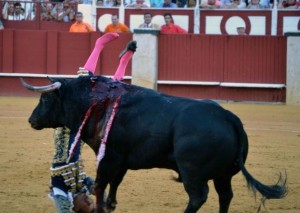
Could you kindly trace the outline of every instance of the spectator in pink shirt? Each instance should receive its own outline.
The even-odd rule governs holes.
[[[182,28],[178,25],[174,24],[174,21],[172,15],[169,13],[165,13],[167,14],[164,14],[165,23],[167,24],[161,26],[161,33],[164,34],[187,34],[188,32],[184,29]]]
[[[209,9],[216,9],[221,7],[222,5],[222,3],[218,0],[207,0],[207,2],[205,2],[201,3],[200,8]]]

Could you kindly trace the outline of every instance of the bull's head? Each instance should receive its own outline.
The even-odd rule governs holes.
[[[61,116],[63,116],[62,103],[61,99],[63,87],[62,89],[63,81],[49,79],[53,82],[51,84],[44,86],[33,86],[26,83],[21,77],[21,82],[24,87],[28,89],[42,94],[38,104],[31,115],[29,119],[29,123],[30,123],[32,128],[39,130],[46,128],[55,128],[63,125],[61,122]]]
[[[29,119],[32,128],[39,130],[46,128],[67,127],[72,131],[77,131],[82,123],[89,109],[93,106],[92,114],[86,125],[82,136],[85,137],[86,141],[95,137],[95,134],[101,126],[99,126],[101,119],[105,119],[105,113],[107,109],[111,107],[115,100],[119,97],[127,93],[125,84],[102,76],[83,76],[72,80],[58,79],[50,79],[51,83],[50,85],[40,87],[29,85],[22,78],[21,81],[23,86],[30,90],[42,93],[39,102]]]

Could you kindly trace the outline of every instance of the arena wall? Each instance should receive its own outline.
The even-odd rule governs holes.
[[[158,35],[157,90],[170,94],[196,98],[204,98],[240,101],[258,101],[285,102],[286,68],[286,36],[259,36],[197,35],[189,34],[187,35]],[[76,70],[84,64],[93,48],[96,39],[101,36],[100,32],[84,34],[77,34],[65,32],[22,30],[5,30],[0,32],[1,45],[0,50],[2,56],[0,62],[0,95],[31,95],[19,87],[19,76],[26,76],[30,78],[30,82],[37,84],[44,84],[46,76],[76,77]],[[132,33],[121,34],[120,39],[106,46],[101,56],[95,73],[110,76],[114,73],[118,65],[118,55],[128,41],[132,39]],[[131,63],[126,70],[126,79],[131,80]],[[144,51],[138,47],[138,51]],[[136,56],[133,60],[139,60]]]

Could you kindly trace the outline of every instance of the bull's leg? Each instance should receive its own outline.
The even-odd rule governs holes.
[[[108,181],[106,181],[98,177],[98,175],[97,175],[95,188],[96,202],[96,213],[104,213],[108,212],[106,208],[105,199],[105,190],[108,184]]]
[[[104,158],[102,162],[100,164],[97,170],[97,174],[95,187],[96,203],[96,213],[105,213],[109,212],[107,208],[106,203],[105,190],[109,182],[111,181],[112,173],[110,169],[110,163],[109,163],[105,161],[106,159]]]
[[[231,185],[231,181],[232,177],[221,177],[223,178],[214,179],[214,185],[219,197],[219,212],[222,213],[227,213],[229,209],[230,203],[233,197],[233,194]]]
[[[126,172],[126,169],[125,169],[121,166],[123,161],[122,160],[119,155],[109,149],[107,149],[104,157],[100,163],[97,172],[97,178],[96,180],[97,184],[96,186],[98,190],[99,194],[96,194],[97,198],[97,213],[110,212],[113,210],[103,200],[105,190],[109,182],[112,184],[111,187],[108,198],[107,197],[107,202],[111,202],[111,206],[114,206],[115,209],[116,199],[116,193],[118,186],[121,182]],[[99,200],[98,198],[99,195]]]
[[[114,210],[116,207],[117,202],[116,197],[118,187],[122,181],[127,171],[127,169],[122,169],[114,178],[110,183],[110,187],[109,194],[107,200],[107,208],[111,210]]]
[[[187,207],[185,211],[185,213],[196,213],[206,201],[208,196],[209,188],[207,182],[208,181],[204,181],[198,182],[200,181],[188,181],[186,182],[183,176],[183,180],[185,189],[189,196],[189,202]]]

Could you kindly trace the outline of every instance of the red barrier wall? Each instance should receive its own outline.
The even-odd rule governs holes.
[[[230,37],[223,37],[224,46],[223,63],[224,75],[223,82],[234,82],[257,83],[277,83],[286,84],[286,37],[280,36],[249,36],[245,37],[235,36]]]
[[[75,75],[78,70],[78,67],[82,67],[88,58],[94,46],[96,39],[103,35],[99,32],[87,33],[73,33],[65,32],[43,31],[17,30],[5,30],[0,32],[1,43],[0,50],[1,54],[0,67],[0,72],[11,73],[25,73],[48,74],[66,74]],[[132,34],[128,33],[129,34],[122,34],[118,40],[112,43],[108,44],[101,54],[95,74],[112,75],[116,69],[119,63],[118,55],[125,46],[126,43],[132,39]],[[126,71],[126,75],[131,75],[131,65],[129,65]]]
[[[184,35],[159,35],[159,43],[158,80],[205,81],[233,82],[250,83],[281,83],[285,84],[286,80],[285,65],[286,67],[286,38],[281,36],[228,36]]]
[[[244,83],[286,84],[286,38],[281,36],[228,36],[184,35],[159,35],[158,80],[189,81],[225,82]],[[227,88],[217,86],[173,85],[162,85],[158,85],[158,90],[169,94],[185,96],[196,98],[204,98],[230,100],[268,101],[285,102],[285,89],[259,88]]]
[[[159,35],[158,42],[158,80],[198,81],[247,83],[286,84],[286,38],[281,36],[212,36],[187,34],[189,35]],[[97,38],[101,36],[100,32],[95,32],[86,34],[63,32],[43,31],[5,30],[0,32],[0,51],[1,55],[0,64],[0,73],[68,74],[75,75],[79,67],[83,66],[91,51]],[[233,88],[214,86],[167,85],[159,84],[157,90],[170,94],[196,98],[204,98],[230,100],[269,101],[285,102],[285,89]],[[119,63],[118,55],[132,37],[132,33],[125,33],[120,35],[119,39],[107,45],[102,53],[95,74],[113,75]],[[0,77],[0,95],[23,94],[28,95],[20,87],[19,79],[14,77]],[[30,80],[36,84],[41,84],[39,77]],[[131,75],[131,62],[126,71],[126,75]]]

